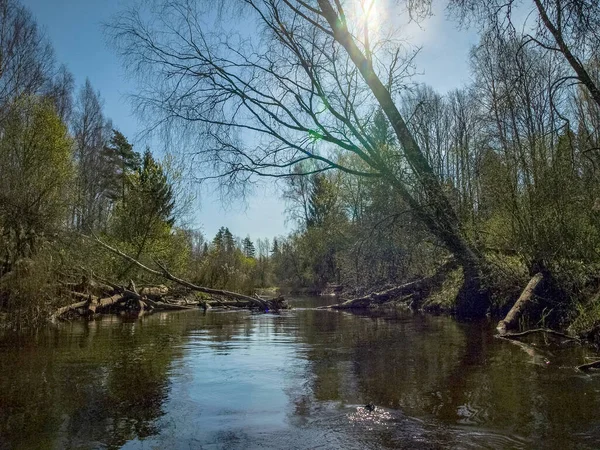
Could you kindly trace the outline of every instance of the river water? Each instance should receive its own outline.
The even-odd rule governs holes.
[[[488,321],[460,323],[451,318],[407,313],[391,318],[375,318],[334,311],[310,309],[330,299],[292,299],[295,309],[278,314],[256,314],[245,311],[198,311],[154,314],[138,320],[107,316],[92,322],[67,323],[28,335],[6,336],[0,341],[0,449],[79,449],[112,448],[139,449],[319,449],[442,448],[600,448],[600,374],[582,374],[572,368],[595,354],[572,343],[534,341],[526,348],[493,338],[493,325]],[[369,402],[376,405],[373,412],[362,407]]]

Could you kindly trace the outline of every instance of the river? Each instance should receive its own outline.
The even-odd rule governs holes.
[[[493,337],[493,324],[488,321],[460,323],[448,317],[407,313],[378,318],[311,308],[331,299],[297,299],[290,300],[295,309],[278,314],[257,314],[246,311],[198,311],[154,314],[138,320],[107,316],[91,322],[73,322],[27,334],[6,336],[0,340],[0,449],[336,449],[426,448],[600,448],[600,374],[583,374],[572,368],[594,354],[589,350],[569,342],[537,342],[527,349]],[[362,407],[368,402],[376,405],[373,412]]]

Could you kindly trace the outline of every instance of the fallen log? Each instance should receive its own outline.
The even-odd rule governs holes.
[[[252,303],[240,300],[220,301],[210,300],[201,303],[205,303],[211,307],[225,307],[248,308],[252,306]],[[289,307],[286,303],[284,298],[281,296],[271,299],[260,299],[266,302],[270,310],[275,310],[286,309]]]
[[[128,299],[125,295],[120,293],[104,298],[98,300],[90,298],[87,307],[87,313],[92,315],[115,304]]]
[[[499,322],[496,328],[500,335],[506,335],[509,330],[518,328],[518,322],[527,308],[529,302],[531,301],[536,290],[541,284],[544,278],[542,273],[537,273],[532,277],[516,302],[510,310],[504,319]]]
[[[168,304],[163,302],[155,301],[149,298],[137,293],[136,291],[125,288],[122,288],[124,294],[129,298],[137,300],[138,302],[142,302],[156,310],[186,310],[195,309],[197,308],[176,304]]]
[[[92,315],[102,310],[128,299],[128,297],[120,293],[104,298],[99,299],[94,296],[81,293],[73,293],[75,297],[84,297],[87,299],[57,309],[51,316],[51,320],[56,320],[71,311],[84,310],[84,314]]]
[[[163,297],[169,294],[169,288],[163,285],[157,286],[146,286],[139,289],[139,294],[155,300],[161,299]]]
[[[520,341],[516,339],[512,339],[508,337],[500,335],[496,335],[495,337],[506,341],[517,346],[531,357],[531,363],[541,366],[547,366],[550,362],[541,350],[530,345]]]
[[[51,320],[60,319],[66,314],[72,311],[78,311],[81,316],[93,316],[94,314],[104,312],[110,308],[132,300],[135,302],[128,308],[133,308],[141,313],[151,310],[188,310],[197,308],[175,304],[167,304],[162,302],[158,302],[141,295],[134,291],[126,288],[117,288],[118,292],[109,297],[102,298],[75,292],[73,296],[86,299],[81,301],[59,308],[52,314]]]
[[[232,300],[230,301],[206,301],[201,303],[204,303],[210,307],[223,307],[228,308],[232,307],[241,308],[247,308],[251,305],[247,302],[236,300]]]
[[[363,309],[375,304],[381,304],[394,299],[414,293],[419,292],[421,298],[427,295],[436,286],[442,283],[448,272],[458,267],[454,260],[450,260],[438,268],[433,275],[379,292],[373,293],[337,304],[322,307],[326,309]],[[414,300],[412,296],[408,300]]]
[[[134,258],[107,244],[94,235],[93,236],[95,241],[106,249],[130,262],[149,273],[162,277],[195,291],[213,295],[217,295],[230,298],[242,300],[249,302],[263,311],[268,311],[270,306],[263,300],[241,294],[229,291],[209,288],[195,285],[185,280],[179,278],[170,273],[163,265],[156,261],[155,261],[161,270],[155,270],[143,264]]]
[[[59,308],[50,316],[50,320],[53,321],[59,318],[68,312],[72,310],[77,310],[77,309],[85,307],[88,302],[88,300],[85,300],[65,306]]]

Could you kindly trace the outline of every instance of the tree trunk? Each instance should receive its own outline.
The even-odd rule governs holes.
[[[347,28],[344,20],[334,9],[330,0],[318,0],[321,11],[332,30],[336,41],[344,48],[359,71],[390,122],[407,159],[422,188],[426,197],[425,202],[429,211],[407,190],[405,186],[378,155],[374,155],[379,170],[395,187],[417,216],[425,225],[433,235],[437,237],[454,256],[463,269],[465,282],[458,299],[456,312],[460,316],[483,316],[487,312],[490,302],[489,293],[482,287],[482,258],[466,240],[463,236],[460,221],[443,190],[441,184],[392,99],[389,89],[385,87],[375,72],[371,62],[362,52]]]
[[[595,102],[600,108],[600,90],[592,78],[578,58],[573,54],[565,41],[561,30],[560,30],[552,23],[544,6],[540,0],[534,0],[534,2],[544,25],[552,35],[556,42],[560,51],[576,73],[580,82],[585,85]]]
[[[497,330],[501,336],[502,335],[506,334],[508,330],[518,328],[518,322],[525,311],[529,302],[530,302],[536,290],[543,280],[544,278],[542,273],[537,273],[529,282],[521,294],[519,298],[508,313],[505,318],[498,323]]]
[[[85,308],[85,314],[92,315],[100,311],[123,301],[126,301],[129,297],[123,293],[119,293],[108,297],[99,299],[95,296],[78,293],[72,293],[77,297],[83,297],[87,299],[57,309],[51,317],[51,320],[57,319],[70,311],[77,310]]]

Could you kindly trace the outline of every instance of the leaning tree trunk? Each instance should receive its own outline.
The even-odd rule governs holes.
[[[374,69],[371,60],[364,55],[346,26],[345,19],[336,12],[330,0],[318,0],[318,4],[332,31],[335,39],[346,51],[366,82],[391,124],[407,160],[418,179],[426,197],[424,202],[428,207],[420,204],[393,172],[378,155],[374,156],[378,168],[385,178],[389,180],[430,232],[438,238],[453,255],[462,267],[465,281],[457,300],[456,313],[461,316],[484,316],[490,304],[490,298],[482,283],[483,260],[463,236],[460,221],[443,190],[440,182],[393,101],[390,91],[381,81]]]
[[[523,315],[532,299],[536,291],[542,283],[544,279],[543,273],[537,273],[530,280],[518,299],[502,321],[498,322],[497,329],[500,335],[505,335],[509,330],[517,328],[520,319]]]

